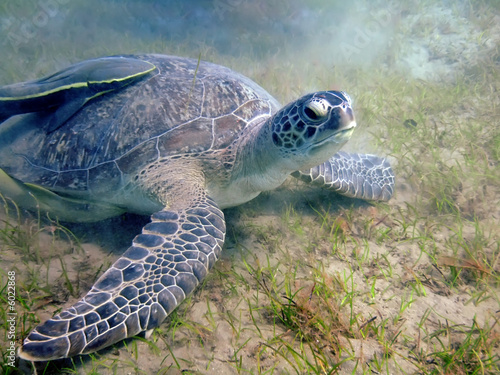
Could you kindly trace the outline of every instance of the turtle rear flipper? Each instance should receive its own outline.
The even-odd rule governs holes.
[[[0,192],[3,197],[11,200],[21,207],[40,212],[50,212],[53,217],[65,221],[93,221],[114,216],[118,215],[126,211],[122,208],[105,202],[97,202],[60,195],[36,184],[24,183],[12,177],[0,168]],[[90,220],[83,220],[88,217]],[[95,217],[95,220],[90,219]]]
[[[207,196],[203,190],[198,192],[184,205],[175,204],[177,208],[167,208],[150,216],[152,221],[144,227],[142,233],[134,239],[132,245],[97,281],[89,293],[73,306],[37,327],[28,335],[18,353],[21,358],[32,361],[44,361],[94,352],[127,338],[157,327],[194,289],[205,277],[220,255],[225,233],[224,215],[212,199]]]
[[[76,64],[47,77],[37,80],[0,87],[0,123],[15,115],[34,112],[53,112],[53,117],[48,123],[47,133],[53,131],[58,128],[90,100],[105,93],[118,90],[138,80],[155,69],[153,64],[136,58],[116,56],[89,60]]]
[[[305,171],[297,171],[292,174],[295,177],[309,183],[327,188],[347,197],[368,200],[374,200],[387,201],[393,196],[395,179],[392,169],[388,161],[384,158],[368,154],[352,154],[344,152],[339,152],[324,163]]]

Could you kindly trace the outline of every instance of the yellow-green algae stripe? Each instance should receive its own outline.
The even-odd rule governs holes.
[[[50,76],[37,80],[0,87],[0,118],[6,118],[17,114],[42,111],[66,104],[73,99],[84,103],[93,98],[108,92],[120,89],[156,69],[154,65],[146,61],[134,58],[116,57],[108,57],[81,62],[69,67]],[[103,80],[96,79],[100,76],[106,76]]]

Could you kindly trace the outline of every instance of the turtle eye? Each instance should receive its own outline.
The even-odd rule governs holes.
[[[313,120],[317,120],[318,116],[315,111],[311,108],[306,106],[304,109],[304,113],[307,118]]]
[[[322,101],[313,99],[304,105],[302,112],[305,117],[306,121],[319,121],[323,120],[323,118],[327,116],[328,112],[328,106]]]

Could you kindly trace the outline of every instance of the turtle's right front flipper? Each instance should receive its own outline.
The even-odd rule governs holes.
[[[101,276],[88,294],[73,306],[35,328],[28,336],[19,352],[21,358],[32,361],[44,361],[90,353],[111,345],[124,339],[157,327],[193,290],[207,274],[219,256],[225,236],[225,223],[223,214],[214,201],[202,191],[186,202],[185,207],[165,209],[152,215],[152,222],[144,227],[142,233],[134,239],[131,247]]]
[[[394,190],[395,178],[391,167],[387,159],[368,154],[352,154],[344,152],[339,152],[322,164],[305,171],[297,171],[291,174],[295,177],[312,184],[324,187],[337,193],[348,197],[369,200],[374,200],[387,201],[392,197]]]
[[[54,131],[59,127],[90,100],[105,93],[123,88],[154,70],[155,66],[148,62],[136,58],[116,56],[83,61],[42,79],[0,87],[0,123],[15,115],[36,112],[50,112],[52,117],[48,123],[48,132]]]

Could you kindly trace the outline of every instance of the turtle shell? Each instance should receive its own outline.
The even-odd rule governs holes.
[[[149,62],[157,68],[129,84],[91,98],[70,117],[55,128],[52,124],[57,113],[57,106],[51,98],[51,109],[13,116],[0,125],[0,167],[11,176],[25,183],[35,184],[56,192],[62,192],[70,196],[88,197],[119,190],[129,178],[159,159],[184,154],[198,155],[227,147],[244,128],[252,125],[252,121],[273,114],[280,106],[273,97],[251,80],[225,67],[192,59],[160,55],[139,55],[126,57]],[[71,99],[65,98],[61,105],[71,105]],[[76,100],[82,100],[78,94]]]

